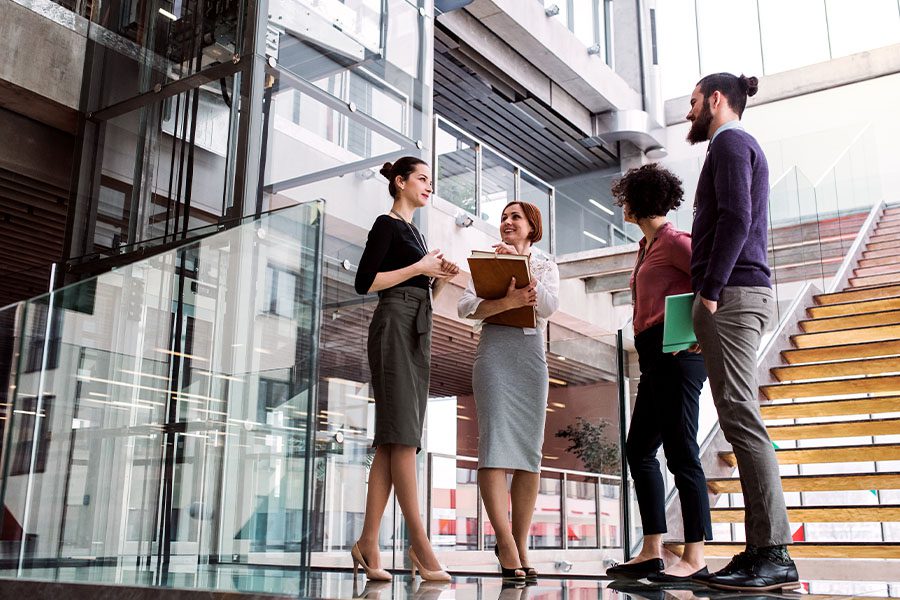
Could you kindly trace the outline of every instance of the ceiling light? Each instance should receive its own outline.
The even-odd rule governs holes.
[[[159,8],[158,13],[159,11],[159,14],[173,21],[177,21],[178,17],[172,13],[162,8]]]
[[[569,384],[565,381],[557,378],[549,377],[549,382],[554,384],[557,385],[563,386],[567,386]]]
[[[604,239],[584,229],[583,234],[586,236],[600,243],[605,244],[608,242]]]
[[[614,216],[614,212],[594,199],[589,197],[588,201],[602,211],[606,213],[611,216]]]

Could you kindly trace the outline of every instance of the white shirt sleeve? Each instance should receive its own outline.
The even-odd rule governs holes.
[[[559,307],[559,273],[557,265],[553,261],[547,260],[545,264],[538,274],[536,287],[537,295],[536,315],[540,318],[545,319],[549,318]]]
[[[473,284],[471,278],[458,302],[457,308],[458,310],[458,316],[461,318],[473,318],[472,316],[477,310],[483,299],[476,296]]]

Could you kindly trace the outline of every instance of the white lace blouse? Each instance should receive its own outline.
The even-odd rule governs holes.
[[[532,276],[537,282],[536,328],[523,328],[523,332],[527,335],[533,335],[546,329],[548,319],[559,307],[559,273],[557,265],[543,252],[539,248],[531,247],[530,269]],[[470,318],[477,310],[483,299],[476,296],[471,278],[458,303],[458,314],[460,318]],[[474,327],[476,332],[480,330],[482,325],[482,320],[477,319]]]

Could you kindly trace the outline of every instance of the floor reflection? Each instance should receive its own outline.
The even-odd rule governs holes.
[[[365,599],[370,600],[722,600],[804,599],[847,597],[895,597],[900,595],[900,588],[895,584],[872,582],[805,582],[803,594],[754,594],[715,591],[695,583],[664,587],[639,581],[617,581],[583,578],[562,579],[545,577],[528,584],[504,584],[499,577],[456,575],[451,583],[426,582],[419,578],[411,579],[408,572],[396,575],[392,582],[370,582],[361,575],[354,577],[350,572],[318,571],[302,574],[297,569],[238,565],[186,565],[171,565],[165,574],[151,569],[120,566],[88,566],[24,569],[17,575],[21,578],[72,582],[263,593],[284,597],[335,600]],[[15,578],[17,572],[0,569],[0,578]]]

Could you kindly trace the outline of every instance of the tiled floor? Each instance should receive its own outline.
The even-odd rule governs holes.
[[[396,575],[392,582],[367,582],[361,573],[356,579],[348,572],[314,571],[303,576],[297,570],[236,565],[205,565],[193,568],[173,567],[167,574],[145,569],[130,569],[126,567],[71,567],[52,569],[27,569],[19,573],[0,570],[0,578],[18,577],[33,580],[48,580],[97,584],[271,594],[282,597],[339,600],[363,598],[367,600],[673,600],[779,598],[811,599],[815,597],[854,596],[870,598],[900,596],[900,585],[874,582],[806,582],[802,594],[741,594],[718,592],[694,585],[683,589],[663,589],[638,582],[627,583],[598,579],[569,579],[543,578],[533,585],[505,585],[498,577],[457,575],[451,583],[434,583],[411,579],[408,573]],[[158,593],[158,597],[164,598],[166,593]]]

